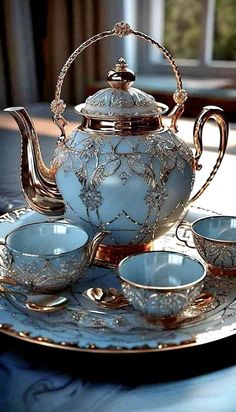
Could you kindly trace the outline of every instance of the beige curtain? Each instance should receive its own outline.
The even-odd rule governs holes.
[[[63,65],[72,52],[83,42],[99,32],[112,28],[116,21],[122,20],[123,11],[122,0],[113,1],[109,0],[39,0],[46,11],[43,23],[46,27],[46,32],[40,44],[35,44],[35,28],[34,21],[43,17],[35,15],[34,0],[1,0],[0,9],[2,24],[0,30],[0,84],[1,90],[0,103],[3,108],[6,104],[21,105],[39,101],[52,101],[58,76]],[[105,79],[106,73],[114,64],[116,59],[122,54],[122,41],[118,39],[105,39],[91,46],[76,59],[69,70],[62,89],[62,98],[67,103],[78,103],[84,100],[88,86],[100,79]],[[38,52],[41,56],[44,76],[39,76],[36,64]]]

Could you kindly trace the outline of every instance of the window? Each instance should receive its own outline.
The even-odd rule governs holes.
[[[189,76],[195,78],[221,78],[236,79],[236,0],[144,0],[124,0],[125,19],[135,28],[148,34],[167,48],[175,59],[183,76]],[[125,49],[128,62],[140,74],[170,74],[171,70],[167,67],[168,63],[156,48],[141,40],[128,36],[125,40]]]

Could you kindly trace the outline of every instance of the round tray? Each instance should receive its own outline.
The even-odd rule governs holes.
[[[235,334],[236,330],[236,277],[219,277],[207,274],[204,291],[205,299],[193,305],[177,318],[169,320],[150,322],[129,306],[117,310],[102,309],[82,295],[83,291],[91,287],[114,287],[119,288],[119,282],[114,270],[95,267],[88,270],[83,279],[68,290],[62,293],[70,299],[69,307],[61,311],[49,314],[32,312],[26,309],[20,301],[11,295],[2,296],[0,303],[0,331],[8,335],[34,343],[69,350],[105,353],[137,353],[173,350],[209,343],[226,337]],[[4,215],[0,219],[0,239],[4,239],[6,234],[17,226],[38,221],[46,221],[45,217],[28,209],[19,209]],[[173,229],[156,241],[156,249],[180,250],[196,256],[197,251],[188,248],[175,238],[175,229]],[[192,207],[185,217],[185,221],[191,221],[214,212]],[[2,268],[2,275],[6,271]]]

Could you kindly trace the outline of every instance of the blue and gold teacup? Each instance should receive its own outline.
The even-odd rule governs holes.
[[[216,275],[236,275],[236,217],[219,215],[220,216],[212,216],[199,219],[192,223],[191,228],[195,247],[202,258],[208,265],[209,270]]]
[[[129,256],[121,261],[118,267],[118,275],[120,280],[123,293],[133,307],[143,314],[148,316],[160,318],[165,317],[172,317],[178,315],[195,301],[203,289],[206,272],[204,265],[196,259],[175,251],[153,251]]]
[[[4,242],[3,259],[5,268],[9,270],[10,274],[19,284],[28,286],[35,290],[45,293],[50,293],[62,290],[71,284],[76,282],[81,278],[86,268],[93,262],[99,243],[109,232],[99,232],[90,242],[88,235],[85,230],[80,227],[70,223],[58,222],[39,222],[22,226],[17,228],[8,234]]]

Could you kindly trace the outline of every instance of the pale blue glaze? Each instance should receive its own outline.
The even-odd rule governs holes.
[[[56,176],[56,181],[65,202],[74,212],[73,220],[87,228],[86,224],[92,225],[94,229],[106,228],[113,232],[104,243],[121,245],[147,243],[163,234],[174,224],[182,212],[190,196],[194,178],[194,173],[192,167],[192,154],[190,149],[170,130],[157,131],[135,136],[123,136],[97,133],[86,133],[76,129],[70,134],[65,146],[59,146],[54,160],[59,167]]]
[[[236,217],[232,216],[216,216],[212,217],[208,217],[197,221],[193,223],[192,227],[194,231],[198,234],[207,238],[210,238],[214,240],[232,241],[236,241]]]
[[[6,239],[6,244],[9,249],[19,254],[40,256],[44,257],[58,255],[70,252],[82,247],[87,243],[88,239],[87,233],[79,227],[70,224],[50,222],[51,223],[38,223],[22,226],[16,229],[9,234]]]
[[[187,285],[193,282],[197,282],[204,276],[204,268],[202,264],[196,260],[181,253],[165,251],[153,251],[127,257],[119,264],[119,274],[126,280],[140,285],[160,288],[173,288]]]

